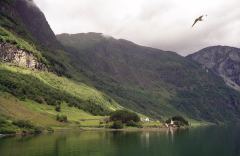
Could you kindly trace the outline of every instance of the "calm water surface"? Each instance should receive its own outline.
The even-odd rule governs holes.
[[[168,132],[77,132],[59,133],[48,135],[44,135],[29,137],[0,138],[0,156],[240,156],[240,128],[212,127],[206,128],[199,128],[188,130],[182,130],[174,133]]]

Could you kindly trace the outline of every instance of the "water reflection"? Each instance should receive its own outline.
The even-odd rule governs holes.
[[[0,138],[0,155],[3,156],[57,156],[80,156],[78,155],[87,156],[194,156],[212,155],[223,156],[240,156],[240,133],[238,128],[210,127],[208,128],[203,128],[184,130],[171,129],[161,132],[82,132],[60,133],[49,135],[45,135],[30,137],[26,137]]]
[[[141,138],[141,144],[146,147],[149,147],[149,145],[150,133],[148,132],[142,132],[140,136]]]
[[[171,141],[173,144],[174,138],[174,132],[175,130],[171,127],[169,127],[166,132],[167,132],[168,139],[169,137]]]

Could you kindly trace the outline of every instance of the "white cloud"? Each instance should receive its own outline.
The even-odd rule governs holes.
[[[151,46],[165,50],[175,51],[183,55],[185,55],[198,50],[204,47],[214,45],[227,45],[240,47],[240,42],[239,38],[240,34],[240,8],[239,10],[240,0],[165,0],[81,0],[35,0],[35,1],[45,14],[51,26],[56,34],[63,33],[99,32],[113,36],[117,38],[122,38],[127,39],[142,45]],[[203,14],[208,14],[207,19],[203,22],[197,24],[195,28],[191,28],[192,23],[195,18]]]

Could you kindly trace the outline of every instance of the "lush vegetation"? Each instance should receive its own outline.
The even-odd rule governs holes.
[[[69,104],[69,106],[73,106],[91,113],[97,115],[107,115],[113,110],[118,108],[118,105],[112,100],[103,94],[85,85],[80,83],[76,83],[65,78],[62,78],[50,73],[34,71],[30,71],[23,69],[19,68],[15,68],[1,65],[0,70],[1,74],[0,77],[0,91],[8,92],[23,100],[28,99],[34,100],[39,103],[53,105],[58,107],[60,103],[65,102]]]
[[[12,121],[3,117],[0,117],[0,134],[11,134],[22,133],[22,134],[26,133],[31,134],[39,134],[43,132],[45,128],[38,126],[35,125],[29,121],[25,120],[18,120]]]
[[[27,120],[16,120],[18,121],[14,121],[13,124],[22,129],[22,133],[39,134],[43,132],[44,128],[39,126],[35,126],[34,124]]]
[[[140,121],[140,117],[135,113],[125,110],[120,110],[113,112],[110,116],[110,121],[122,121],[122,123],[126,123],[130,121],[138,122]]]
[[[125,110],[118,110],[114,112],[110,115],[110,121],[114,122],[113,123],[111,127],[112,128],[116,129],[120,129],[123,128],[123,124],[124,125],[132,127],[141,127],[141,124],[138,122],[140,122],[140,118],[136,113]]]
[[[59,113],[56,117],[56,120],[60,122],[66,122],[64,123],[68,122],[68,119],[66,115],[59,115]]]
[[[57,112],[61,112],[61,108],[60,104],[57,104],[55,108],[55,109]]]
[[[58,38],[61,42],[71,54],[73,64],[82,74],[87,76],[96,87],[98,89],[103,91],[112,97],[120,104],[126,108],[136,111],[154,118],[157,118],[163,121],[176,114],[187,117],[192,119],[201,120],[218,123],[219,122],[239,121],[240,107],[240,94],[226,86],[223,80],[210,71],[206,72],[200,65],[177,54],[172,52],[166,52],[161,50],[140,46],[125,40],[119,40],[112,38],[107,38],[100,34],[94,33],[87,33],[89,34],[59,35]]]
[[[0,117],[0,134],[15,134],[16,132],[17,127],[12,124],[11,121],[10,121],[5,118],[1,116]]]
[[[122,129],[124,126],[122,122],[123,121],[114,121],[110,128],[115,129]]]
[[[172,117],[165,121],[167,122],[164,123],[170,124],[172,120],[174,122],[174,126],[175,125],[179,127],[184,126],[189,126],[189,123],[184,117],[180,116],[176,116]]]
[[[51,33],[49,30],[39,30],[44,33],[36,33],[40,36],[34,36],[34,31],[29,29],[30,25],[34,27],[34,22],[30,23],[23,22],[25,17],[21,17],[21,13],[17,13],[19,10],[12,6],[12,1],[8,0],[0,1],[1,12],[0,10],[0,42],[12,44],[18,48],[31,52],[35,56],[44,63],[49,65],[49,71],[52,71],[53,73],[42,72],[38,71],[31,71],[26,69],[0,64],[0,92],[5,94],[5,92],[9,93],[13,95],[11,98],[17,97],[21,102],[3,98],[1,99],[9,104],[8,106],[4,105],[0,110],[0,112],[17,120],[18,117],[22,119],[26,118],[32,121],[39,123],[44,126],[61,125],[62,123],[55,121],[58,117],[58,121],[65,122],[67,116],[68,124],[74,122],[82,126],[94,126],[99,125],[100,119],[101,117],[92,115],[107,115],[113,111],[121,108],[112,98],[94,88],[79,82],[72,81],[66,78],[57,76],[52,73],[63,74],[68,77],[72,77],[74,72],[73,68],[69,65],[68,54],[64,52],[61,46],[50,37],[45,37],[46,40],[42,39],[41,35]],[[44,111],[45,117],[42,111],[39,107],[44,108],[51,108],[51,111],[47,110]],[[81,80],[82,75],[78,73],[74,74],[74,76]],[[36,18],[42,20],[40,11]],[[16,7],[26,7],[23,1],[23,3]],[[46,43],[52,45],[45,45],[40,40],[46,41]],[[24,106],[20,105],[22,102],[28,105]],[[13,114],[6,114],[7,111],[11,112]],[[27,8],[24,9],[31,12],[32,11]],[[56,114],[61,112],[61,115]],[[71,75],[66,72],[69,71]]]
[[[11,131],[15,132],[21,130],[17,126],[12,124],[12,121],[26,120],[29,121],[38,127],[42,127],[47,130],[51,132],[51,127],[55,129],[68,127],[72,127],[76,128],[81,127],[99,127],[100,123],[102,123],[102,127],[106,124],[101,122],[107,117],[103,116],[96,116],[74,107],[70,107],[65,103],[61,104],[61,109],[62,109],[60,113],[55,110],[55,106],[44,104],[40,104],[33,101],[28,100],[22,101],[7,93],[0,92],[0,117],[7,116],[5,120],[9,124],[1,124],[1,130],[0,134],[7,130],[7,132]],[[67,117],[67,122],[60,122],[55,119],[59,115]]]
[[[21,17],[17,9],[10,4],[10,0],[0,1],[0,7],[8,8],[0,10],[0,41],[12,44],[19,48],[31,52],[38,58],[44,62],[44,59],[48,60],[49,68],[53,73],[34,71],[24,69],[5,65],[0,65],[0,92],[9,93],[22,102],[3,99],[11,104],[6,109],[15,115],[22,117],[27,116],[32,121],[34,120],[44,124],[53,125],[68,124],[56,121],[56,117],[59,113],[67,116],[68,123],[75,122],[82,126],[96,125],[99,121],[99,117],[89,115],[89,113],[95,115],[108,115],[115,110],[122,109],[118,104],[126,108],[164,121],[169,117],[178,114],[189,118],[214,122],[237,120],[239,119],[240,106],[238,105],[240,97],[239,94],[226,87],[223,81],[210,72],[208,73],[197,64],[174,53],[140,46],[125,40],[118,40],[111,38],[107,38],[100,34],[95,33],[74,35],[72,36],[66,35],[58,38],[65,45],[65,49],[57,42],[55,37],[40,11],[35,10],[34,17],[28,16]],[[118,121],[125,125],[137,125],[135,120],[130,120],[120,119],[112,121],[120,125]],[[82,110],[89,118],[79,119],[79,115]],[[18,5],[23,9],[31,15],[31,10],[26,7]],[[40,23],[44,29],[36,32],[36,28]],[[73,79],[55,76],[53,72]],[[27,18],[32,18],[37,19],[30,22],[26,22]],[[20,105],[15,105],[23,102],[27,107]],[[17,111],[16,106],[21,109]],[[44,115],[40,114],[45,110]],[[41,117],[36,120],[36,116]],[[27,111],[26,115],[22,112]],[[68,50],[67,54],[64,50]]]

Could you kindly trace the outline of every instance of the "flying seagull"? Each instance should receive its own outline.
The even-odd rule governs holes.
[[[196,19],[195,20],[192,26],[193,27],[197,22],[202,21],[203,21],[203,19],[204,15],[201,16]],[[205,16],[207,16],[206,14]]]

